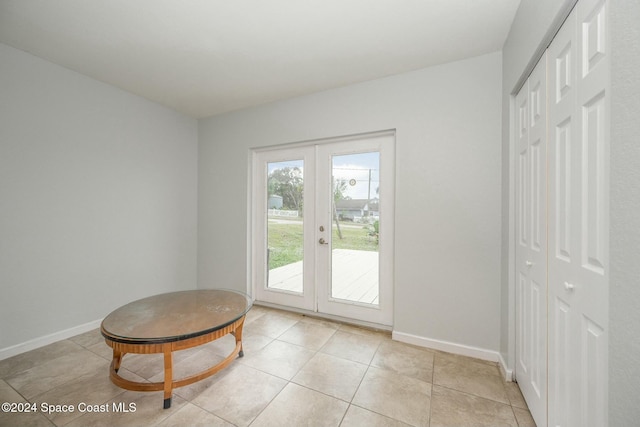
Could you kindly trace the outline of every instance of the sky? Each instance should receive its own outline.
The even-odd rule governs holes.
[[[379,185],[380,174],[379,165],[379,152],[372,152],[370,153],[360,153],[354,154],[333,156],[333,175],[335,179],[344,179],[348,183],[344,195],[353,199],[367,199],[370,190],[370,198],[376,198]],[[304,172],[303,160],[291,160],[279,162],[268,163],[268,174],[274,170],[286,167],[299,167]]]
[[[372,199],[377,197],[376,191],[379,186],[379,153],[362,153],[349,155],[333,156],[333,175],[335,179],[344,179],[348,184],[344,195],[356,199],[367,199],[369,192]]]

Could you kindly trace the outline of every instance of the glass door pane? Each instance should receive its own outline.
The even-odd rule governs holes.
[[[315,169],[314,146],[292,147],[255,152],[253,156],[254,171],[253,178],[253,195],[251,203],[252,228],[252,280],[255,286],[257,300],[273,304],[309,310],[315,310],[315,243],[314,239],[315,207],[314,185]]]
[[[304,193],[304,160],[289,160],[291,161],[267,162],[267,288],[299,294],[303,294],[304,248],[304,222],[303,215]]]
[[[332,156],[332,218],[331,261],[331,298],[359,304],[379,305],[379,269],[380,177],[380,152],[366,152],[354,154]]]

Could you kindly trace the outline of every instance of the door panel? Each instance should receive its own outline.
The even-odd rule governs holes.
[[[333,191],[332,206],[331,264],[330,299],[348,301],[353,303],[379,305],[379,260],[378,237],[375,231],[379,226],[379,195],[380,152],[370,152],[332,156],[332,187]],[[367,230],[368,236],[364,236],[359,230]]]
[[[545,221],[546,212],[542,210],[545,204],[546,192],[546,163],[546,159],[544,155],[545,147],[542,143],[541,138],[530,143],[530,161],[531,165],[530,169],[531,173],[530,179],[531,203],[531,250],[538,252],[543,250],[543,243],[545,239],[543,233],[546,234]]]
[[[268,213],[267,230],[267,277],[266,284],[267,288],[286,291],[299,294],[303,294],[304,248],[304,217],[299,215],[304,197],[304,160],[290,160],[289,161],[267,162]],[[278,188],[286,185],[290,186],[291,190],[284,190]],[[279,196],[274,192],[282,192],[285,196]]]
[[[554,309],[550,313],[549,322],[550,344],[550,358],[549,375],[551,379],[549,393],[549,425],[560,427],[576,425],[577,395],[571,379],[578,372],[575,357],[581,331],[575,329],[574,321],[575,317],[574,296],[567,289],[557,289],[560,279],[571,275],[571,265],[580,261],[575,242],[576,236],[580,231],[580,206],[575,204],[578,200],[580,168],[576,160],[581,149],[577,140],[579,121],[575,116],[577,81],[576,13],[574,9],[549,48],[550,68],[550,92],[557,95],[549,101],[550,152],[556,155],[549,158],[550,180],[549,241],[552,246],[549,259],[549,298]]]
[[[529,185],[528,178],[528,140],[529,136],[528,125],[528,80],[516,98],[518,117],[518,136],[517,145],[518,155],[516,176],[517,180],[517,210],[516,215],[517,219],[516,232],[518,239],[516,251],[516,263],[518,275],[518,284],[516,292],[517,303],[517,322],[518,326],[516,339],[518,352],[516,372],[518,378],[525,378],[529,376],[529,342],[528,337],[530,314],[530,309],[526,299],[527,294],[529,273],[526,267],[528,251],[528,203],[529,199],[528,194]]]
[[[607,424],[608,366],[608,305],[609,261],[608,257],[609,203],[609,97],[608,93],[609,57],[606,37],[607,29],[606,2],[599,0],[583,0],[577,4],[577,38],[580,42],[577,98],[582,146],[580,193],[581,221],[581,232],[576,242],[582,260],[572,266],[575,270],[568,280],[577,295],[575,307],[575,322],[582,332],[579,357],[581,369],[580,376],[574,377],[580,385],[580,410],[581,418],[576,424],[584,426],[601,426]]]
[[[516,264],[519,279],[516,294],[518,304],[517,323],[517,355],[516,377],[533,417],[539,426],[545,424],[547,413],[547,271],[546,267],[547,247],[547,200],[546,149],[547,145],[546,120],[546,55],[540,61],[516,98],[518,125],[518,137],[517,141],[518,159],[516,166],[517,189]]]
[[[549,359],[549,376],[550,380],[549,393],[549,417],[550,421],[549,425],[556,426],[567,426],[570,418],[571,410],[569,406],[562,405],[557,403],[569,403],[571,390],[567,373],[571,371],[573,365],[570,358],[569,350],[573,343],[571,342],[570,319],[570,308],[563,300],[556,298],[552,303],[554,308],[550,315],[550,323],[554,323],[553,328],[550,332],[550,339],[554,341],[549,343],[550,350]]]
[[[393,134],[385,133],[358,138],[348,143],[323,144],[318,146],[318,181],[325,184],[318,191],[318,205],[326,207],[318,209],[318,221],[327,229],[329,224],[333,233],[322,235],[329,238],[326,245],[320,245],[318,261],[318,308],[320,312],[386,325],[392,325],[393,218],[393,191],[394,139]]]
[[[565,262],[570,262],[572,254],[570,240],[573,219],[571,205],[572,194],[571,163],[572,153],[571,148],[572,134],[571,130],[572,124],[571,117],[568,117],[556,126],[555,133],[555,155],[550,158],[550,165],[555,164],[555,168],[551,167],[551,173],[554,173],[555,189],[551,188],[551,195],[556,194],[551,204],[555,211],[551,213],[551,217],[556,219],[553,225],[555,228],[555,239],[553,243],[555,248],[555,257]]]
[[[315,308],[315,290],[312,286],[315,266],[314,247],[313,241],[307,237],[314,235],[314,198],[306,196],[314,193],[314,181],[315,167],[313,147],[302,147],[255,153],[254,159],[254,177],[253,262],[252,275],[258,300],[310,310]]]
[[[555,309],[550,312],[550,357],[549,424],[555,426],[599,426],[607,424],[608,272],[608,181],[609,171],[608,62],[606,32],[606,5],[604,1],[580,0],[549,48],[550,74],[557,77],[551,81],[551,93],[562,94],[551,100],[549,108],[550,132],[550,149],[554,154],[549,161],[550,177],[549,241],[552,246],[549,259],[549,298]],[[570,63],[565,71],[564,63]]]
[[[583,107],[583,141],[582,182],[584,186],[582,204],[583,220],[582,235],[583,245],[582,262],[584,267],[602,275],[604,271],[604,247],[606,230],[602,228],[606,205],[604,190],[605,179],[604,162],[605,152],[604,129],[605,114],[604,109],[604,93],[599,93],[596,98],[588,101]]]

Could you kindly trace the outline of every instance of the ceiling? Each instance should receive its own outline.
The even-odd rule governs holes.
[[[198,118],[409,71],[501,50],[520,0],[0,0],[0,42]]]

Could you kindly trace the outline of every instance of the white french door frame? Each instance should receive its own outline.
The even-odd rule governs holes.
[[[249,291],[258,302],[287,307],[299,311],[313,312],[326,317],[351,320],[357,323],[387,327],[393,324],[394,207],[395,175],[395,131],[383,131],[364,134],[254,149],[250,152],[248,252],[250,259],[248,275],[249,281]],[[332,193],[329,186],[318,184],[331,182],[332,170],[331,158],[335,156],[375,151],[380,153],[381,182],[379,191],[381,200],[380,207],[379,254],[379,302],[376,306],[331,298],[331,265]],[[303,273],[304,286],[302,294],[267,288],[267,237],[266,216],[267,206],[266,189],[267,163],[292,160],[304,160],[304,197],[303,216],[304,250]],[[319,244],[320,238],[324,238],[328,245]],[[319,232],[321,224],[329,232]]]

